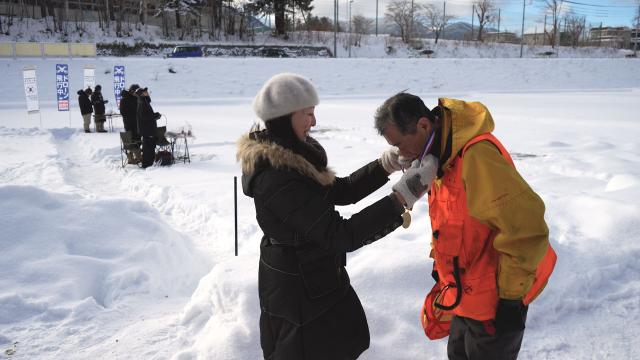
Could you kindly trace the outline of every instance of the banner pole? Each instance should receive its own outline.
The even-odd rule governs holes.
[[[234,205],[235,225],[235,256],[238,256],[238,226],[237,205],[237,176],[234,176]]]

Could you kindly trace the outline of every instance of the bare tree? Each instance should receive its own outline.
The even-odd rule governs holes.
[[[552,47],[555,48],[556,44],[556,40],[559,34],[560,19],[563,9],[564,0],[545,0],[545,9],[547,14],[551,15],[552,19],[552,26],[551,31],[546,34]]]
[[[454,18],[453,16],[449,15],[445,16],[442,10],[438,7],[432,4],[425,4],[424,7],[425,26],[429,32],[434,33],[435,37],[435,43],[437,43],[439,38],[442,33],[448,22]]]
[[[385,14],[385,21],[389,23],[394,24],[398,27],[402,41],[408,43],[411,37],[411,28],[414,22],[416,14],[415,6],[411,0],[392,0],[387,6]]]
[[[367,18],[362,15],[355,15],[352,20],[352,23],[354,28],[354,32],[358,34],[366,34],[370,33],[371,28],[373,24],[374,20],[372,19]]]
[[[478,20],[478,30],[477,41],[483,42],[483,34],[485,25],[494,21],[495,13],[496,8],[493,0],[476,0],[474,3],[475,14]]]
[[[362,35],[370,33],[374,20],[372,19],[366,18],[362,15],[355,15],[352,20],[352,22],[356,36],[355,37],[355,41],[354,46],[360,46],[361,44]]]
[[[585,30],[584,26],[585,22],[585,17],[572,14],[567,14],[565,17],[566,30],[570,36],[571,46],[576,47],[579,45],[581,35],[582,35]]]

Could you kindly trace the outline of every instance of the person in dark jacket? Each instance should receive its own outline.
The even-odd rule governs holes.
[[[120,103],[119,107],[120,113],[122,116],[125,131],[131,132],[132,142],[141,143],[140,135],[138,134],[137,123],[137,99],[135,92],[140,86],[136,84],[132,84],[128,90],[122,90]],[[129,163],[137,163],[141,161],[141,154],[139,149],[133,149],[132,151],[127,153]]]
[[[274,360],[294,359],[317,360],[335,359],[340,360],[355,359],[369,347],[369,331],[364,310],[350,282],[346,269],[346,253],[354,251],[387,235],[403,223],[404,204],[411,207],[400,193],[393,192],[345,220],[334,207],[356,203],[388,182],[388,174],[401,168],[388,152],[344,178],[340,178],[329,168],[326,153],[320,144],[308,134],[316,123],[314,112],[318,99],[315,89],[307,79],[295,74],[279,74],[269,80],[254,99],[253,110],[265,123],[266,129],[254,129],[238,141],[237,157],[242,165],[242,192],[254,199],[257,221],[264,234],[261,241],[258,286],[261,310],[260,323],[260,339],[264,358]],[[407,171],[396,185],[407,189],[406,183],[413,172]]]
[[[139,138],[137,126],[137,98],[134,92],[141,87],[137,84],[132,84],[128,90],[122,90],[121,95],[122,96],[120,102],[119,109],[123,119],[124,130],[132,132],[134,138]]]
[[[145,168],[153,165],[155,154],[155,148],[157,140],[157,120],[161,117],[160,113],[154,111],[150,104],[151,100],[147,88],[138,88],[135,93],[137,97],[137,122],[138,132],[142,138],[142,167]]]
[[[104,129],[104,125],[106,121],[105,112],[105,104],[108,103],[108,100],[104,100],[101,91],[101,85],[96,85],[93,93],[91,96],[91,102],[94,108],[94,121],[96,128],[96,132],[108,132]]]
[[[78,96],[78,101],[80,108],[81,114],[83,118],[83,124],[85,133],[91,133],[90,127],[91,115],[93,111],[92,105],[89,96],[91,95],[92,91],[89,86],[86,90],[80,90],[77,92]]]

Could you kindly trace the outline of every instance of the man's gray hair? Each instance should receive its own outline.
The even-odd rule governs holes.
[[[432,115],[430,111],[419,97],[408,93],[401,92],[387,99],[376,111],[374,116],[375,126],[379,134],[383,135],[390,123],[394,124],[403,135],[415,133],[418,120],[422,117],[426,117],[432,120]]]

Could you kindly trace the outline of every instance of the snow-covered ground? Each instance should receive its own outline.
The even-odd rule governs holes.
[[[559,256],[558,266],[545,292],[530,308],[521,359],[640,359],[640,236],[640,122],[640,61],[623,59],[497,60],[265,59],[187,59],[183,60],[102,58],[96,60],[38,59],[0,60],[0,250],[0,359],[259,359],[257,272],[260,234],[251,200],[239,193],[239,257],[234,257],[233,177],[241,174],[235,159],[235,139],[248,130],[254,118],[250,108],[251,99],[265,80],[277,72],[295,71],[313,79],[321,97],[314,136],[326,147],[332,168],[344,175],[378,156],[388,145],[373,129],[372,112],[387,97],[404,89],[422,96],[430,108],[440,96],[483,101],[496,119],[496,134],[510,150],[521,173],[546,202],[551,241]],[[445,359],[446,341],[428,341],[420,328],[419,311],[425,295],[431,287],[427,208],[425,200],[414,208],[413,225],[349,255],[348,268],[369,320],[372,343],[361,359]],[[121,169],[118,133],[84,134],[74,95],[70,114],[55,110],[55,63],[70,63],[72,95],[80,88],[83,65],[94,64],[106,98],[114,102],[110,88],[113,65],[126,65],[127,82],[150,87],[154,109],[165,115],[169,130],[191,124],[195,137],[190,143],[192,163],[142,170],[133,166]],[[28,65],[37,65],[42,113],[26,116],[21,69]],[[358,205],[340,208],[347,217],[389,192],[393,181]]]

